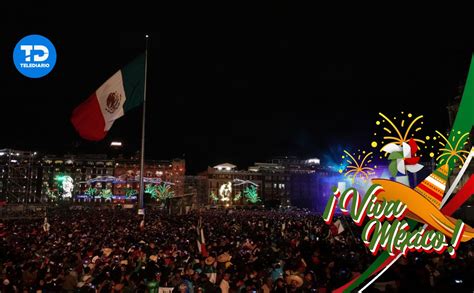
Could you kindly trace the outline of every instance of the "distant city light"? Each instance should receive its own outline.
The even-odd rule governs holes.
[[[222,164],[212,167],[218,170],[219,171],[225,170],[226,171],[230,171],[237,166],[227,163],[223,163],[225,164]]]
[[[305,161],[307,162],[305,163],[310,164],[314,164],[319,165],[320,163],[320,159],[316,158],[311,158]]]
[[[17,163],[17,160],[12,159],[11,162],[13,163]]]
[[[121,147],[122,146],[122,142],[118,142],[115,141],[111,142],[110,146],[114,146]]]

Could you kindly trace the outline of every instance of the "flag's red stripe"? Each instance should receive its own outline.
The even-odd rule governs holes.
[[[206,248],[206,244],[205,243],[201,243],[201,253],[203,257],[208,257],[209,255]]]
[[[71,119],[71,121],[75,128],[78,132],[81,137],[85,139],[98,141],[104,138],[107,132],[104,131],[105,127],[105,123],[96,94],[94,93],[85,101],[78,106],[73,112]]]

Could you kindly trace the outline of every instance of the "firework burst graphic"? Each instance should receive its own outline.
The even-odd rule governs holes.
[[[423,121],[423,115],[415,116],[410,113],[406,114],[402,111],[400,117],[394,117],[391,119],[383,113],[378,113],[382,120],[376,120],[376,125],[382,127],[383,134],[382,139],[379,143],[383,146],[380,149],[381,153],[384,147],[391,143],[395,143],[401,145],[405,142],[407,142],[411,139],[418,143],[425,144],[424,140],[414,135],[422,129]],[[379,144],[375,139],[371,144],[372,148],[376,148]],[[377,137],[377,132],[373,135]],[[388,154],[384,151],[385,156]],[[398,120],[399,122],[398,127],[397,124]]]
[[[444,135],[440,132],[436,130],[435,132],[439,135],[439,137],[442,141],[437,142],[443,147],[439,149],[440,153],[436,159],[440,164],[450,164],[452,159],[454,164],[459,160],[461,164],[460,168],[464,163],[467,156],[470,153],[462,148],[469,142],[464,140],[469,134],[468,132],[461,135],[461,131],[456,131],[459,136],[456,141],[456,135],[453,136],[451,141]],[[430,156],[434,157],[433,153],[430,153]],[[464,141],[464,143],[461,142]]]
[[[360,149],[358,154],[354,153],[352,154],[345,150],[344,149],[344,154],[346,154],[341,157],[348,163],[345,169],[346,171],[344,176],[351,178],[353,183],[358,176],[365,181],[369,179],[369,175],[371,175],[376,167],[372,168],[368,164],[372,162],[372,158],[373,152],[368,152],[364,151],[360,152]]]

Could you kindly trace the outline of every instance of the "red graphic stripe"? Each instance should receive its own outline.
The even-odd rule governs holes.
[[[422,183],[421,183],[416,187],[428,193],[432,196],[439,201],[443,200],[442,199],[442,196],[441,196],[437,193],[433,191],[433,190]]]
[[[468,181],[457,193],[441,210],[443,214],[449,215],[453,214],[473,193],[474,195],[474,175],[471,175],[471,176]]]

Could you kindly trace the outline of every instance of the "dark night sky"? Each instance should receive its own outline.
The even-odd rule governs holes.
[[[149,11],[141,18],[135,17],[126,20],[140,25],[139,31],[148,31],[153,39],[150,54],[147,124],[147,158],[162,159],[185,156],[190,174],[223,161],[235,162],[240,167],[278,155],[320,156],[334,145],[368,146],[378,111],[396,114],[403,110],[425,115],[425,124],[434,129],[446,129],[448,125],[446,105],[457,93],[457,85],[465,79],[474,45],[471,35],[453,34],[458,31],[422,27],[414,29],[380,31],[348,24],[340,29],[329,29],[331,23],[312,23],[304,21],[296,9],[282,4],[262,4],[258,7],[216,7],[222,12],[216,14],[204,7],[196,7],[199,17],[190,11],[163,25],[154,20],[168,13],[164,11],[155,14]],[[144,45],[143,32],[124,32],[108,29],[117,19],[117,13],[103,17],[100,26],[60,32],[63,25],[84,22],[83,16],[54,15],[33,25],[19,21],[35,14],[11,7],[0,40],[1,105],[0,120],[2,127],[0,146],[51,152],[104,152],[111,140],[121,139],[129,150],[138,149],[140,133],[140,110],[134,110],[117,121],[104,141],[96,143],[84,141],[77,135],[69,121],[72,110],[117,70],[141,51]],[[12,61],[13,48],[18,40],[31,33],[43,34],[55,44],[58,56],[56,67],[48,76],[35,80],[24,77],[17,72]]]

